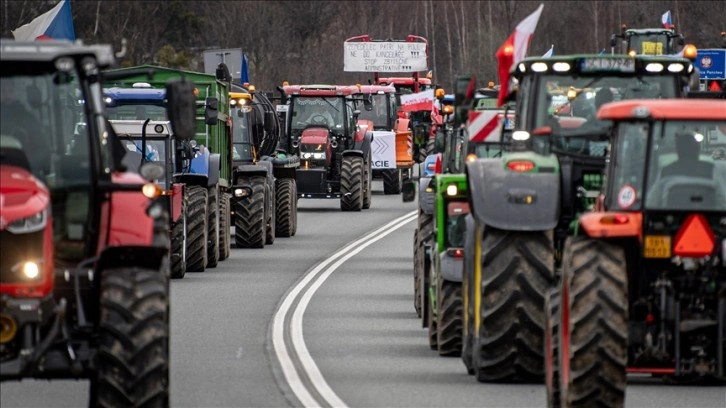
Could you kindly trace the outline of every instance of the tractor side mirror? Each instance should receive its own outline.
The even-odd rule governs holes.
[[[153,182],[160,179],[164,176],[165,172],[164,166],[159,163],[155,162],[146,162],[139,168],[139,174],[148,181]]]
[[[210,97],[205,100],[205,110],[204,114],[205,118],[205,125],[214,125],[217,123],[218,115],[218,110],[219,102],[217,98]]]
[[[610,40],[610,46],[612,47],[616,47],[617,45],[617,39],[615,35],[613,35]]]
[[[411,202],[415,200],[416,192],[416,186],[415,182],[411,180],[406,180],[408,181],[403,182],[401,187],[402,201],[405,202]]]
[[[353,113],[353,118],[357,120],[361,113],[361,111],[359,110],[354,110]]]
[[[372,111],[373,109],[372,97],[369,95],[363,99],[363,101],[364,107],[366,111]]]
[[[167,114],[175,137],[181,140],[189,140],[194,137],[196,130],[196,99],[194,95],[194,86],[192,82],[184,79],[168,82],[166,86],[167,108]]]

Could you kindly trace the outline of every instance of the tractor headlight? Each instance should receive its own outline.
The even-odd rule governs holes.
[[[446,194],[449,196],[456,196],[458,192],[458,188],[456,184],[449,184],[446,189]]]
[[[34,279],[38,276],[40,272],[39,267],[35,262],[26,262],[23,266],[23,267],[22,271],[24,276],[30,279]]]
[[[11,233],[20,234],[36,232],[44,229],[47,223],[47,210],[45,209],[29,217],[19,219],[9,224],[7,228]]]

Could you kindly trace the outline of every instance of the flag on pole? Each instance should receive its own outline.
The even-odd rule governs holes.
[[[519,23],[515,29],[507,39],[500,47],[496,53],[496,57],[498,61],[498,69],[500,81],[500,91],[498,97],[498,105],[501,106],[508,93],[509,77],[509,72],[511,68],[525,57],[527,50],[541,14],[544,4],[540,4],[540,6],[530,15]]]
[[[599,54],[600,55],[604,55],[606,51],[606,49],[602,49]]]
[[[242,56],[241,70],[240,77],[240,82],[244,84],[244,83],[248,83],[250,82],[249,77],[248,66],[248,62],[247,58],[246,53],[243,53]]]
[[[554,45],[552,45],[550,49],[543,55],[543,57],[548,58],[553,56],[554,54]]]
[[[671,12],[672,11],[668,10],[661,17],[661,21],[665,29],[670,29],[674,28],[671,18]]]
[[[29,23],[19,27],[11,32],[17,41],[30,41],[48,39],[65,39],[75,41],[75,33],[71,9],[70,1],[66,0],[62,0],[49,11],[37,17]]]

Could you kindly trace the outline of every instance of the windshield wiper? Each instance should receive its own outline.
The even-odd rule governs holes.
[[[322,99],[337,111],[335,112],[339,112],[339,111],[331,102],[326,99],[328,98],[324,98]]]

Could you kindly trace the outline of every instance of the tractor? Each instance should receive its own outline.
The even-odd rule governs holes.
[[[370,85],[362,85],[360,89],[360,96],[366,100],[364,109],[360,113],[359,119],[368,121],[373,124],[374,140],[372,167],[373,165],[373,178],[380,176],[383,180],[383,194],[400,194],[403,180],[409,179],[414,162],[412,157],[413,141],[408,118],[398,118],[396,110],[396,89],[392,86]]]
[[[591,208],[602,184],[608,146],[608,122],[595,118],[596,109],[605,102],[642,98],[681,98],[693,68],[689,60],[666,56],[577,55],[571,56],[526,58],[512,68],[511,76],[518,82],[518,90],[510,94],[508,99],[516,95],[516,129],[512,132],[510,145],[498,158],[483,158],[468,162],[466,169],[470,207],[474,220],[474,260],[470,274],[474,298],[463,303],[473,302],[473,314],[467,317],[473,324],[471,360],[467,366],[480,382],[542,380],[544,372],[544,302],[546,290],[555,282],[565,239],[572,235],[578,214]]]
[[[565,241],[561,274],[555,287],[547,293],[547,335],[545,343],[546,379],[549,406],[578,407],[603,406],[620,407],[624,405],[627,373],[650,374],[664,379],[667,383],[726,382],[726,182],[726,105],[720,100],[631,100],[605,104],[598,112],[598,119],[611,121],[609,158],[606,169],[606,181],[593,209],[576,219],[577,233]]]
[[[0,380],[45,379],[90,379],[90,406],[169,406],[169,309],[168,216],[163,204],[155,200],[164,192],[154,181],[164,178],[164,169],[156,163],[145,163],[136,174],[128,171],[123,159],[127,152],[105,117],[101,87],[105,69],[115,62],[112,47],[59,41],[22,42],[1,40],[0,44],[2,105],[0,127],[0,271]],[[175,133],[191,138],[193,131],[193,87],[186,82],[168,84],[168,111]]]
[[[168,228],[171,243],[170,260],[172,278],[182,279],[187,271],[205,271],[204,256],[207,251],[207,222],[215,222],[215,219],[207,220],[207,211],[213,212],[207,208],[207,178],[199,175],[199,168],[205,169],[199,162],[209,160],[209,152],[202,146],[198,146],[195,141],[181,139],[173,133],[167,121],[166,108],[166,89],[151,88],[147,83],[137,83],[131,88],[105,88],[104,96],[108,118],[122,142],[129,151],[126,156],[127,161],[135,157],[134,163],[127,163],[127,167],[132,171],[137,171],[145,161],[160,163],[166,170],[167,177],[161,180],[165,192],[162,198],[170,215],[170,224]],[[220,237],[221,245],[218,257],[208,257],[208,259],[226,259],[229,255],[229,234]],[[227,201],[220,203],[220,208],[226,208]],[[212,266],[208,261],[206,266]]]
[[[341,211],[359,211],[370,208],[372,172],[371,159],[371,146],[373,125],[370,121],[358,120],[359,111],[354,109],[354,94],[360,93],[360,89],[354,86],[309,85],[289,85],[282,88],[289,99],[289,106],[287,114],[286,137],[287,154],[300,156],[301,165],[296,170],[297,194],[299,198],[339,198]]]
[[[684,36],[673,28],[654,28],[636,29],[628,28],[626,24],[621,24],[621,33],[612,35],[610,40],[611,54],[646,55],[673,55],[678,53],[685,45]],[[620,41],[621,48],[616,50],[618,45],[618,39]]]
[[[241,196],[234,195],[232,199],[232,215],[234,219],[236,246],[244,248],[261,248],[274,242],[275,237],[290,237],[295,234],[297,222],[297,187],[295,179],[296,168],[301,164],[297,155],[288,155],[277,150],[281,132],[280,121],[271,102],[264,93],[256,92],[254,85],[242,86],[233,85],[233,92],[229,93],[233,140],[232,159],[233,166],[232,191],[243,193],[245,188],[250,189],[252,194]]]

